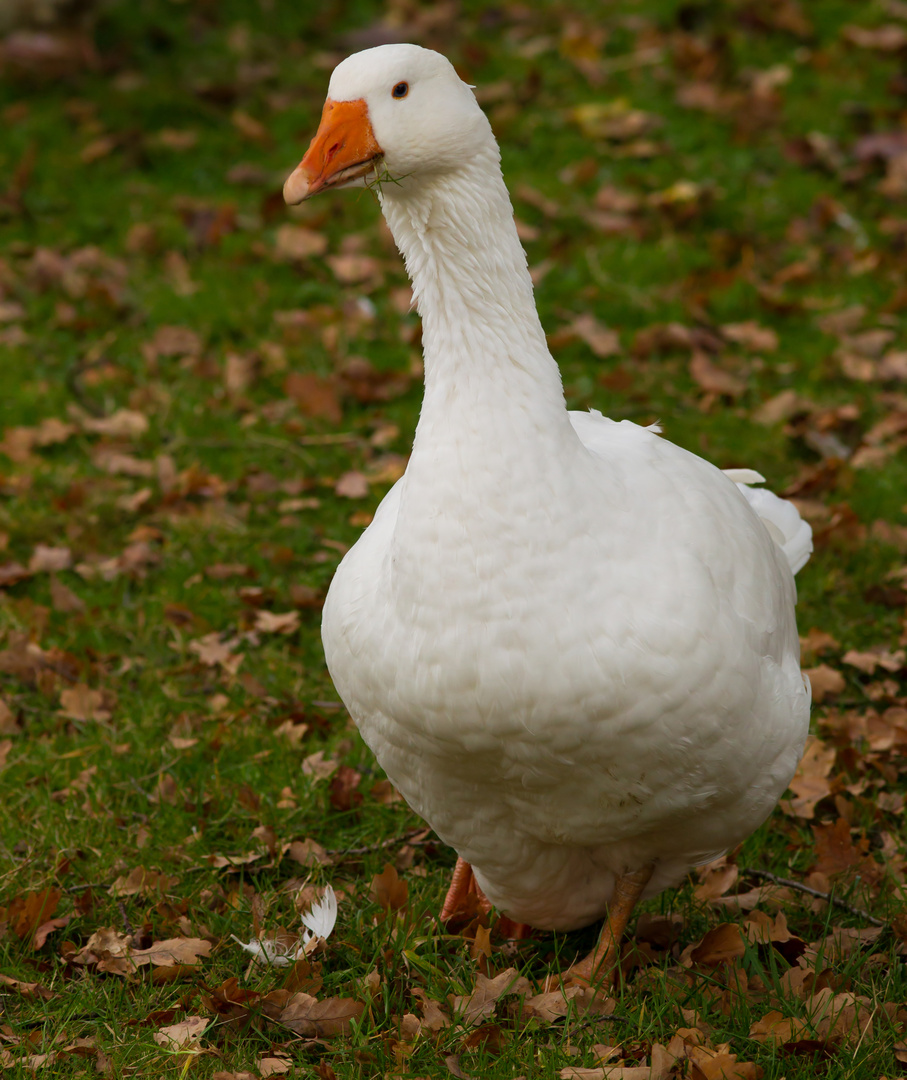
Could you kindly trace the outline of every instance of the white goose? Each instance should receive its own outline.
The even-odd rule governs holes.
[[[492,131],[470,88],[442,55],[413,45],[387,45],[351,55],[334,70],[319,130],[283,192],[291,204],[329,188],[373,183],[411,278],[423,326],[425,393],[410,463],[332,579],[321,628],[328,666],[340,695],[387,774],[412,806],[461,857],[445,911],[461,902],[472,871],[486,899],[515,920],[540,928],[569,931],[609,915],[598,947],[568,975],[581,982],[610,970],[621,933],[639,897],[653,895],[743,839],[767,817],[795,771],[808,729],[809,689],[800,672],[793,575],[812,550],[810,531],[790,503],[732,481],[762,480],[752,472],[729,476],[644,427],[566,410],[559,371],[547,348]]]

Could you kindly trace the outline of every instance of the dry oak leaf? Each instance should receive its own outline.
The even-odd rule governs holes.
[[[169,891],[179,880],[175,877],[170,877],[158,871],[145,869],[142,865],[133,869],[129,874],[118,877],[110,887],[109,892],[111,896],[118,897],[136,895],[161,895]]]
[[[10,930],[21,940],[28,938],[54,914],[63,893],[58,889],[50,887],[43,890],[30,892],[15,898],[5,907],[0,907],[0,922],[8,923]]]
[[[336,495],[347,498],[354,499],[366,497],[369,493],[369,483],[367,477],[361,472],[357,470],[352,470],[343,474],[336,483],[334,489]]]
[[[698,945],[684,951],[684,957],[688,956],[690,961],[698,964],[713,965],[729,962],[743,956],[745,951],[743,932],[737,924],[729,923],[722,923],[708,932]]]
[[[737,376],[715,365],[703,351],[694,351],[689,363],[689,371],[692,378],[705,393],[720,396],[735,398],[743,394],[746,388],[746,383]]]
[[[61,714],[66,717],[81,721],[87,721],[91,720],[104,721],[110,719],[111,713],[109,708],[105,708],[105,694],[101,691],[92,689],[78,682],[75,686],[63,689],[60,694]]]
[[[903,648],[892,653],[881,647],[876,647],[863,651],[852,649],[845,653],[841,661],[871,676],[880,666],[885,672],[894,673],[904,668],[907,654]]]
[[[55,572],[69,569],[72,564],[72,555],[69,547],[54,547],[41,544],[37,544],[29,561],[28,567],[29,573],[50,572]]]
[[[408,886],[405,881],[400,879],[396,869],[392,864],[387,863],[381,874],[375,875],[370,883],[369,894],[369,899],[378,904],[387,911],[396,911],[406,906],[408,898]]]
[[[848,1043],[859,1043],[871,1039],[874,1010],[868,998],[846,993],[835,994],[831,988],[825,987],[805,1003],[807,1017],[818,1036],[826,1041],[840,1039]]]
[[[284,390],[288,397],[292,398],[300,412],[309,417],[324,419],[338,425],[343,417],[336,382],[333,378],[324,378],[312,373],[302,373],[292,372],[285,378]]]
[[[687,1055],[692,1067],[690,1075],[691,1080],[759,1080],[763,1074],[763,1069],[751,1062],[738,1062],[736,1055],[700,1046],[692,1046],[688,1048]]]
[[[834,746],[828,746],[814,736],[810,736],[795,775],[788,785],[796,797],[784,803],[785,812],[802,819],[813,819],[817,803],[830,794],[832,785],[828,779],[834,764],[836,754]]]
[[[583,987],[574,986],[541,993],[524,998],[521,1004],[520,1014],[521,1018],[534,1018],[547,1022],[553,1022],[564,1017],[570,1010],[574,998],[583,996]]]
[[[722,896],[736,883],[739,873],[737,865],[726,861],[726,856],[713,863],[703,867],[699,870],[700,883],[694,891],[694,896],[697,900],[704,901],[712,900]]]
[[[306,757],[302,763],[302,771],[303,775],[311,777],[313,782],[328,778],[336,771],[340,763],[333,759],[325,759],[325,751],[319,750]]]
[[[432,1032],[437,1032],[450,1026],[451,1022],[439,1003],[428,997],[427,993],[422,988],[414,988],[411,993],[419,1002],[419,1007],[423,1017],[421,1023],[422,1029]]]
[[[324,255],[328,247],[328,240],[325,235],[310,229],[292,224],[284,224],[277,229],[275,240],[275,254],[277,258],[288,261],[300,262],[312,257]]]
[[[815,704],[821,704],[828,696],[840,694],[846,688],[846,682],[843,675],[838,671],[825,664],[821,664],[816,667],[804,670],[803,674],[807,676],[812,688],[812,699]]]
[[[0,734],[5,735],[18,734],[21,729],[14,713],[4,699],[0,696]],[[2,752],[0,752],[0,767],[2,767]],[[7,751],[13,745],[10,741],[6,740],[9,744]],[[373,797],[375,797],[375,790],[373,787],[372,792]]]
[[[54,997],[53,993],[48,989],[37,982],[29,983],[14,979],[0,973],[0,987],[5,987],[14,992],[22,995],[27,998],[35,998],[47,1001]]]
[[[306,993],[294,993],[277,1017],[279,1022],[306,1038],[318,1038],[350,1034],[351,1022],[361,1016],[365,1009],[365,1005],[352,999],[330,998],[319,1000]]]
[[[153,1040],[159,1045],[174,1050],[197,1045],[202,1034],[212,1019],[199,1016],[191,1016],[176,1024],[163,1027],[153,1034]]]
[[[270,1056],[259,1059],[257,1066],[260,1078],[266,1078],[274,1076],[285,1075],[294,1069],[294,1063],[292,1058],[284,1055]],[[251,1076],[254,1074],[242,1074]]]
[[[52,606],[55,611],[61,613],[74,614],[84,612],[86,607],[84,601],[72,590],[61,582],[53,575],[50,580],[50,593]]]
[[[498,1000],[506,994],[517,994],[526,995],[532,989],[528,979],[522,976],[513,968],[509,968],[490,979],[477,972],[475,988],[470,995],[451,995],[450,1000],[451,1008],[464,1024],[471,1026],[481,1022],[493,1014]]]
[[[771,1011],[760,1020],[753,1023],[748,1036],[760,1042],[781,1045],[809,1037],[810,1033],[809,1027],[803,1020],[793,1017],[785,1016],[779,1011]]]
[[[284,613],[275,613],[264,610],[258,610],[255,616],[254,629],[264,633],[278,633],[288,635],[299,629],[300,623],[300,617],[298,611],[294,610]]]
[[[833,823],[818,823],[812,826],[817,856],[815,869],[829,877],[834,877],[864,862],[868,841],[862,838],[858,847],[851,840],[849,823],[843,818],[839,818]]]
[[[778,347],[778,334],[772,329],[762,325],[752,320],[737,323],[725,324],[719,327],[721,333],[724,338],[751,351],[758,352],[775,352]]]
[[[304,866],[333,865],[333,859],[329,856],[324,848],[311,838],[293,841],[283,847],[282,852],[290,858]]]
[[[636,1066],[606,1065],[599,1067],[588,1068],[578,1067],[567,1067],[561,1070],[558,1075],[563,1080],[654,1080],[652,1069],[648,1066]]]
[[[106,417],[93,417],[86,414],[80,418],[82,428],[87,432],[117,438],[136,438],[144,434],[149,428],[148,417],[137,411],[123,408]]]

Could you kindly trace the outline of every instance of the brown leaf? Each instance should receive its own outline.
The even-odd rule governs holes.
[[[328,998],[320,1001],[308,994],[300,992],[293,994],[279,1015],[280,1022],[305,1038],[322,1038],[337,1035],[349,1035],[351,1028],[351,1021],[360,1017],[365,1009],[365,1005],[352,999]]]
[[[304,866],[332,865],[333,861],[324,848],[311,838],[300,841],[294,841],[285,847],[284,853],[290,858]]]
[[[831,783],[828,779],[835,761],[835,749],[831,746],[827,746],[814,736],[810,736],[796,773],[789,786],[796,796],[786,804],[794,816],[804,819],[814,818],[816,804],[831,793]]]
[[[155,895],[159,897],[170,890],[179,880],[175,877],[170,877],[158,871],[148,870],[141,866],[137,866],[129,874],[118,877],[110,887],[110,895],[116,897],[139,895]]]
[[[94,417],[86,415],[81,418],[81,426],[86,432],[117,438],[137,438],[146,433],[150,424],[143,413],[133,410],[122,408],[107,417]]]
[[[864,839],[859,847],[853,844],[850,834],[850,826],[844,818],[839,818],[833,823],[818,823],[812,826],[817,854],[815,869],[831,878],[859,864],[863,861],[867,844]]]
[[[331,378],[326,378],[310,373],[302,373],[292,372],[286,378],[284,384],[285,393],[292,398],[300,412],[309,417],[327,420],[334,424],[339,424],[342,418],[342,411],[335,380]]]
[[[342,497],[353,499],[366,497],[369,493],[369,485],[368,480],[364,474],[356,469],[345,473],[339,478],[335,485],[335,494]]]
[[[907,661],[907,654],[903,648],[893,652],[889,651],[880,646],[863,651],[852,649],[847,651],[842,658],[842,662],[854,667],[867,674],[872,675],[880,667],[885,671],[891,673],[897,672],[904,668]]]
[[[792,1042],[796,1040],[809,1037],[810,1031],[809,1025],[798,1018],[787,1016],[777,1011],[771,1011],[760,1020],[753,1023],[750,1028],[749,1037],[761,1042],[768,1042],[778,1045]]]
[[[412,991],[413,996],[419,1001],[419,1006],[422,1013],[422,1028],[434,1033],[449,1027],[451,1022],[439,1003],[429,998],[427,994],[423,989],[416,987]]]
[[[85,603],[76,593],[52,575],[50,582],[50,590],[51,602],[54,610],[61,613],[80,613],[85,611]]]
[[[869,28],[856,25],[847,25],[842,28],[841,35],[844,40],[858,47],[884,53],[894,53],[899,52],[907,48],[907,29],[897,24],[889,23],[873,28]]]
[[[60,694],[61,714],[76,720],[85,721],[93,720],[102,721],[110,719],[111,713],[109,708],[105,708],[105,695],[102,691],[90,689],[86,684],[77,683],[74,687],[63,689]]]
[[[776,352],[778,345],[778,337],[776,331],[751,320],[738,323],[725,324],[720,327],[721,333],[726,339],[751,351],[758,352]]]
[[[176,1024],[160,1028],[152,1037],[155,1043],[171,1051],[197,1045],[202,1034],[212,1019],[199,1016],[190,1016]]]
[[[550,1023],[562,1018],[570,1011],[572,1000],[583,993],[582,987],[576,986],[537,994],[524,998],[521,1005],[521,1017],[534,1018]]]
[[[299,612],[294,610],[284,613],[276,613],[263,610],[256,611],[254,626],[256,630],[265,633],[277,633],[288,635],[296,632],[300,626],[300,619]]]
[[[709,394],[734,398],[738,397],[746,391],[746,383],[737,376],[715,365],[704,352],[695,351],[690,360],[689,367],[690,375],[703,391]]]
[[[396,911],[406,906],[408,898],[408,887],[405,881],[400,879],[396,869],[392,864],[387,863],[382,873],[373,877],[369,891],[369,899],[373,902],[377,903],[386,911]]]
[[[0,696],[0,734],[4,735],[19,734],[21,729],[15,715],[5,700]],[[6,755],[0,749],[0,768],[2,768],[4,759]],[[6,740],[8,747],[6,753],[12,745],[12,741]],[[372,796],[378,798],[375,795],[375,788],[372,788]],[[377,801],[382,801],[379,797]],[[391,799],[387,801],[395,801]]]
[[[816,667],[804,670],[803,674],[807,676],[812,687],[813,703],[818,704],[823,702],[827,697],[839,694],[846,688],[846,682],[843,675],[838,671],[825,664],[821,664]]]
[[[21,940],[31,937],[34,932],[54,914],[63,893],[57,888],[49,887],[43,890],[27,893],[13,899],[7,907],[0,907],[0,922],[7,922],[11,931]]]
[[[278,258],[289,261],[300,262],[315,256],[324,255],[327,250],[328,242],[327,237],[323,234],[310,229],[292,224],[284,224],[278,228],[275,239],[275,253]]]
[[[357,790],[363,776],[354,769],[347,765],[342,765],[330,781],[329,790],[329,800],[332,807],[336,810],[346,812],[358,807],[363,801],[363,794]]]
[[[709,931],[691,952],[690,957],[693,962],[708,965],[726,963],[743,956],[745,951],[743,935],[739,926],[731,923],[723,923]]]
[[[69,547],[54,547],[37,544],[27,566],[30,573],[65,571],[72,566],[72,555]]]
[[[302,775],[311,776],[314,782],[330,777],[339,767],[339,763],[332,759],[325,759],[325,751],[319,750],[302,760]]]
[[[469,995],[451,996],[451,1007],[465,1025],[474,1025],[490,1017],[494,1012],[497,1001],[506,994],[527,994],[531,989],[531,984],[513,968],[508,968],[491,980],[479,972],[476,976],[475,990]]]
[[[705,867],[700,870],[700,883],[694,891],[694,895],[697,900],[705,901],[712,900],[724,895],[736,882],[738,877],[738,868],[736,864],[727,862],[722,858],[717,863]]]
[[[22,995],[27,998],[32,998],[47,1001],[53,998],[54,994],[48,989],[36,982],[31,983],[20,981],[0,973],[0,986],[5,987],[14,992]]]
[[[751,1062],[738,1062],[735,1055],[700,1046],[691,1046],[688,1050],[688,1057],[692,1065],[691,1076],[692,1080],[759,1080],[763,1074],[763,1069]]]

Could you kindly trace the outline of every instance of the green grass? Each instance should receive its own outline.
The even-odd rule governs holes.
[[[43,991],[0,982],[0,1064],[9,1075],[29,1075],[28,1054],[53,1054],[52,1075],[169,1075],[261,1074],[260,1060],[284,1051],[300,1075],[554,1077],[570,1065],[593,1067],[595,1045],[622,1046],[624,1062],[639,1063],[701,1018],[705,1040],[776,1079],[823,1076],[867,1080],[903,1072],[907,987],[904,963],[904,663],[868,676],[840,660],[848,649],[903,648],[905,527],[904,380],[849,378],[817,317],[861,303],[859,330],[891,329],[890,351],[904,348],[903,196],[880,191],[881,163],[860,163],[853,148],[863,134],[896,130],[905,100],[898,58],[848,45],[842,28],[900,22],[879,3],[777,4],[766,22],[750,2],[569,3],[506,7],[467,0],[449,23],[407,4],[412,37],[445,51],[480,89],[505,81],[488,105],[519,220],[538,231],[526,244],[532,266],[553,262],[536,290],[543,321],[552,335],[587,312],[620,333],[622,353],[599,360],[582,341],[563,336],[556,348],[571,406],[665,426],[667,436],[724,467],[750,465],[802,500],[817,529],[817,552],[799,579],[801,633],[818,626],[839,644],[805,663],[839,666],[846,688],[816,707],[816,731],[837,754],[814,820],[776,814],[736,853],[738,864],[813,885],[886,922],[880,937],[845,956],[811,961],[821,985],[866,999],[873,1031],[828,1039],[814,1027],[788,1050],[750,1038],[751,1025],[772,1011],[807,1020],[807,1007],[781,979],[798,949],[749,943],[733,964],[681,965],[680,954],[726,918],[743,927],[743,915],[694,898],[695,881],[644,906],[678,920],[677,944],[632,971],[610,1017],[576,1011],[556,1023],[520,1017],[515,998],[503,998],[476,1033],[456,1024],[407,1042],[400,1030],[421,989],[451,1017],[448,995],[470,995],[479,969],[469,937],[443,932],[436,920],[453,856],[429,837],[405,845],[419,823],[401,802],[385,804],[371,793],[382,775],[340,706],[322,661],[318,599],[407,454],[420,403],[417,320],[392,295],[407,279],[370,196],[344,192],[287,212],[278,189],[316,127],[330,68],[383,13],[374,2],[311,5],[110,0],[92,30],[100,65],[45,79],[7,68],[0,90],[0,231],[0,565],[29,565],[38,544],[70,551],[62,570],[35,570],[0,593],[0,975]],[[253,967],[231,938],[298,924],[293,898],[301,882],[342,891],[339,925],[320,955],[325,996],[366,1003],[351,1033],[311,1042],[273,1021],[256,998],[238,1019],[212,1012],[211,992],[230,978],[263,995],[282,985],[287,972]],[[744,382],[739,397],[714,399],[692,378],[687,348],[633,351],[639,333],[669,321],[706,329],[752,319],[778,333],[777,352],[726,343],[712,361]],[[132,934],[136,948],[173,937],[204,938],[213,946],[198,968],[121,976],[72,960],[100,927]],[[489,975],[513,965],[533,981],[592,945],[595,931],[535,939],[484,960]],[[293,219],[328,238],[327,255],[359,253],[376,260],[364,283],[345,284],[320,254],[294,263],[274,254],[279,229]],[[866,927],[865,918],[792,891],[759,910],[783,910],[793,933],[813,949],[840,927]],[[599,138],[573,121],[575,107],[623,100],[660,121],[634,141]],[[301,411],[287,391],[291,373],[333,379],[341,420]],[[53,916],[67,920],[35,948],[34,919],[16,933],[16,902],[50,887],[61,891]],[[314,752],[358,771],[361,802],[348,806],[301,766]],[[152,1034],[190,1015],[216,1016],[196,1055],[166,1052]],[[605,184],[637,200],[623,231],[601,232],[588,218]],[[371,879],[396,859],[410,899],[393,918],[368,896]],[[884,456],[863,467],[822,455],[829,434],[858,456],[880,421],[891,423]],[[853,848],[833,865],[810,826],[844,817]],[[758,424],[755,410],[788,389],[813,403],[783,423]],[[168,875],[163,890],[116,897],[109,888],[139,865]],[[693,81],[708,83],[723,102],[717,113],[684,107],[680,93]],[[287,845],[310,837],[331,853],[329,865],[301,866]],[[782,64],[788,79],[760,103],[751,95],[752,75]],[[352,356],[369,358],[377,392],[337,379]],[[200,348],[154,350],[162,326],[190,327]],[[598,53],[604,75],[591,83],[572,59],[577,36]],[[835,141],[834,165],[808,160],[801,142],[816,131]],[[335,484],[349,470],[371,478],[364,498],[338,497]],[[241,661],[204,662],[199,642],[215,633]],[[258,611],[298,616],[287,634],[257,628]],[[135,414],[129,435],[91,430],[121,409]],[[72,705],[74,686],[100,692],[98,715]],[[658,198],[681,180],[700,186],[688,204]],[[72,426],[46,442],[32,430],[53,417]],[[558,206],[553,216],[519,193],[526,185]],[[812,28],[793,33],[781,16],[800,10]],[[256,852],[258,857],[230,870],[211,860]],[[871,725],[879,714],[895,736],[886,744]],[[193,133],[194,144],[178,149],[167,130]],[[671,1075],[701,1076],[686,1060]]]

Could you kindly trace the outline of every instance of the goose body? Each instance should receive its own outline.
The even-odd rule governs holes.
[[[365,180],[380,165],[397,181],[379,185],[382,209],[408,268],[423,325],[425,396],[408,467],[338,569],[325,602],[322,633],[327,663],[338,692],[385,771],[410,805],[470,864],[486,897],[509,916],[540,928],[571,930],[602,917],[620,874],[652,865],[645,895],[652,895],[745,838],[767,817],[796,769],[807,731],[810,695],[799,666],[793,573],[810,553],[809,530],[789,503],[743,484],[644,427],[566,409],[558,368],[548,351],[491,130],[472,94],[443,56],[411,45],[370,49],[347,59],[334,71],[320,134],[285,188],[290,202],[326,187]],[[335,130],[353,114],[365,117],[368,139],[347,149]]]

